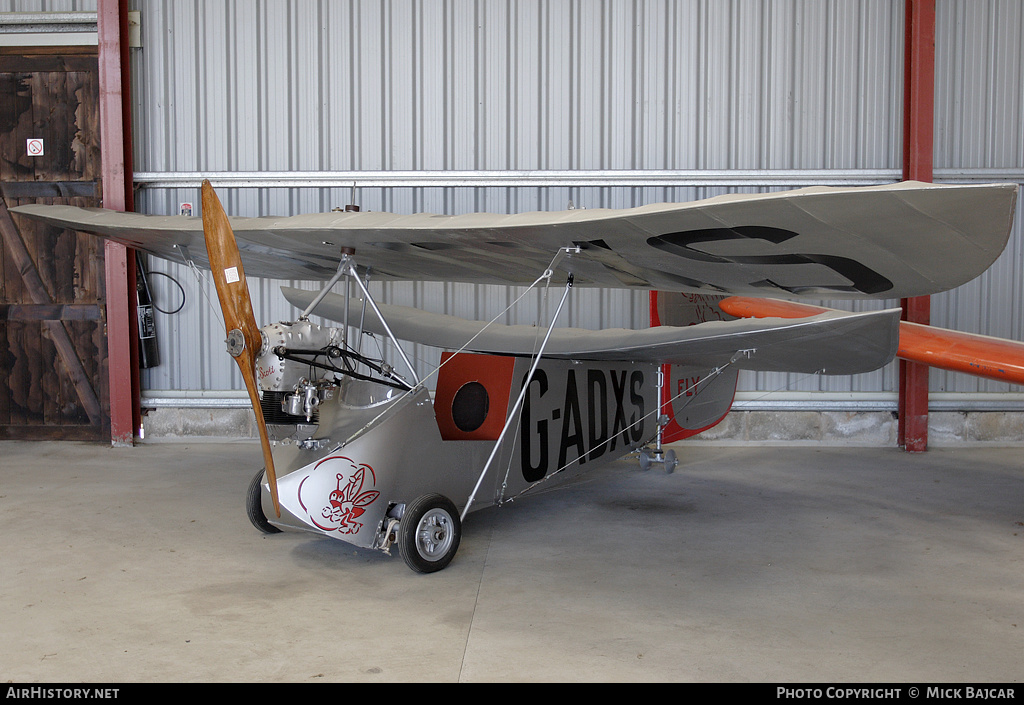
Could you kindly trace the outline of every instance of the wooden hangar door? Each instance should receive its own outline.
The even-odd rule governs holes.
[[[87,53],[39,53],[12,47],[0,56],[0,228],[0,262],[0,438],[23,439],[107,440],[110,436],[104,264],[103,240],[48,226],[11,214],[7,208],[30,203],[99,206],[101,201],[98,96],[98,63],[94,48]]]

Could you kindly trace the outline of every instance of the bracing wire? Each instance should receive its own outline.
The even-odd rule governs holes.
[[[215,306],[207,291],[206,280],[202,273],[191,258],[186,256],[184,252],[179,249],[182,255],[182,259],[185,265],[191,270],[197,281],[200,291],[203,295],[211,311],[217,320],[220,321],[221,325],[226,327],[219,306]]]
[[[554,271],[554,266],[561,256],[561,251],[552,258],[548,268],[513,301],[484,325],[481,329],[468,340],[446,360],[437,365],[434,369],[423,378],[424,382],[432,376],[438,374],[441,368],[459,354],[465,351],[479,336],[499,319],[512,309],[532,290],[545,280],[549,283]],[[535,352],[539,339],[539,326],[537,337],[535,341]]]

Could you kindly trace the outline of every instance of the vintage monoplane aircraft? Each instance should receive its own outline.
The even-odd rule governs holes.
[[[899,309],[861,313],[821,310],[797,317],[746,318],[727,314],[720,302],[729,296],[893,299],[931,294],[958,286],[985,271],[1003,250],[1011,228],[1018,187],[1012,184],[952,186],[912,183],[862,188],[815,188],[781,193],[724,196],[694,203],[512,215],[477,214],[452,216],[341,212],[297,216],[229,219],[209,182],[203,184],[202,219],[132,214],[61,206],[21,206],[11,211],[61,227],[95,233],[161,257],[211,268],[226,322],[228,351],[240,365],[258,422],[265,464],[248,489],[248,515],[261,530],[302,529],[387,553],[395,543],[409,567],[429,573],[448,566],[461,542],[462,522],[470,511],[511,500],[552,478],[637,451],[644,467],[658,462],[671,472],[676,456],[661,445],[667,431],[673,440],[698,433],[723,419],[732,404],[739,369],[848,375],[880,368],[898,353]],[[365,283],[368,268],[376,279],[425,280],[540,286],[562,284],[560,302],[545,326],[506,326],[375,303]],[[642,330],[580,330],[555,326],[571,289],[582,286],[677,291],[670,324]],[[257,326],[249,298],[245,272],[260,277],[329,280],[320,293],[287,288],[283,295],[302,312],[293,321]],[[431,379],[419,379],[399,341],[411,341],[446,349]],[[356,338],[366,333],[390,337],[402,364],[362,355]],[[355,283],[362,296],[349,298],[328,293],[343,277]],[[339,327],[319,326],[308,319],[314,311]]]

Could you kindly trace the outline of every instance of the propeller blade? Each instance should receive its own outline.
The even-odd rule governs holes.
[[[211,267],[226,326],[228,351],[235,359],[241,371],[255,414],[261,441],[267,476],[276,516],[281,517],[276,476],[267,428],[260,405],[255,368],[256,357],[262,345],[262,335],[253,313],[249,292],[237,244],[226,214],[218,197],[209,181],[205,179],[202,184],[202,211],[204,234]]]

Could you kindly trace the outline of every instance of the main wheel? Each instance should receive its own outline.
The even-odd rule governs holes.
[[[452,560],[459,546],[461,538],[461,521],[455,505],[441,494],[430,494],[419,497],[407,505],[399,525],[398,539],[399,549],[404,561],[412,570],[423,573],[436,572],[446,567]]]
[[[281,532],[282,530],[271,524],[270,524],[262,508],[261,491],[262,482],[265,475],[265,470],[261,469],[253,478],[249,486],[246,497],[246,504],[247,514],[252,524],[263,533],[272,534]]]

